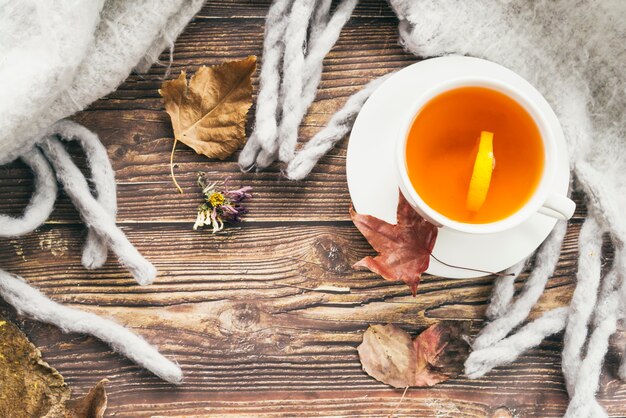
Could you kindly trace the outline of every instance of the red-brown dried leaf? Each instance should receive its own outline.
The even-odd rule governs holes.
[[[397,224],[390,224],[374,216],[357,214],[352,207],[350,211],[351,217],[355,225],[379,254],[375,257],[367,256],[353,265],[357,268],[366,268],[390,281],[404,281],[410,288],[414,297],[422,274],[429,266],[430,256],[437,237],[437,227],[424,219],[411,207],[401,193],[397,209]]]
[[[457,376],[461,373],[464,362],[469,352],[469,344],[462,338],[468,331],[467,324],[456,321],[443,321],[433,325],[424,331],[413,340],[408,333],[392,324],[370,326],[363,336],[363,342],[358,348],[359,357],[364,371],[375,379],[394,387],[399,388],[411,386],[431,386]]]
[[[103,418],[105,412],[107,407],[107,398],[105,384],[108,380],[104,379],[99,382],[83,397],[67,401],[66,406],[67,410],[65,412],[64,418]]]
[[[464,363],[469,353],[469,344],[463,337],[468,334],[468,323],[459,321],[443,321],[429,327],[416,337],[413,342],[416,356],[416,370],[413,383],[414,386],[431,386],[457,376],[462,372]]]

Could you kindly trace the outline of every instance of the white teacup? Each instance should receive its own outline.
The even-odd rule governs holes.
[[[458,231],[473,234],[483,234],[499,232],[510,229],[522,223],[534,214],[538,212],[551,217],[567,220],[573,215],[575,208],[574,202],[564,195],[553,193],[557,170],[558,159],[556,142],[554,133],[547,122],[547,118],[533,101],[529,99],[525,92],[503,82],[487,78],[473,77],[462,77],[448,80],[434,87],[416,98],[414,106],[408,110],[402,119],[403,123],[398,132],[396,155],[400,190],[412,207],[426,219],[438,226],[445,226]],[[523,207],[508,217],[495,222],[478,224],[464,223],[453,220],[436,211],[426,204],[413,187],[408,175],[406,163],[406,144],[409,131],[416,116],[425,104],[440,94],[461,87],[483,87],[498,91],[513,99],[525,109],[531,116],[539,129],[544,148],[544,166],[542,176],[538,185],[533,194]]]

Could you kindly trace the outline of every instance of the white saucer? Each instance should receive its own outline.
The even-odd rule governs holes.
[[[347,178],[349,190],[355,210],[360,213],[372,215],[391,223],[396,223],[396,210],[399,194],[395,163],[394,143],[402,114],[420,92],[432,85],[452,77],[474,75],[497,79],[524,90],[529,98],[535,101],[543,111],[555,134],[560,159],[554,188],[554,192],[566,194],[569,186],[569,167],[567,150],[562,130],[556,116],[546,101],[536,89],[518,75],[501,66],[485,60],[460,56],[449,56],[425,60],[404,68],[384,82],[371,96],[358,115],[351,133],[347,153]],[[556,220],[541,214],[535,214],[525,222],[510,230],[494,234],[474,235],[458,232],[445,227],[440,229],[433,252],[434,256],[448,264],[493,272],[499,272],[526,258],[543,242],[555,225]],[[448,267],[431,258],[427,273],[448,278],[467,278],[484,276],[485,274],[469,270]]]

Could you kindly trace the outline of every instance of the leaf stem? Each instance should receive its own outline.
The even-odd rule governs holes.
[[[465,267],[461,267],[446,263],[438,258],[433,254],[431,252],[430,256],[438,262],[448,267],[465,270],[494,275],[501,277],[508,276],[514,276],[514,274],[510,273],[492,272],[484,270]]]
[[[176,179],[174,171],[174,156],[176,148],[177,142],[178,142],[176,138],[174,138],[174,140],[172,150],[170,156],[170,174],[173,182],[177,189],[180,194],[183,194],[183,190],[180,186]]]
[[[388,418],[393,418],[393,417],[399,408],[402,403],[409,388],[409,386],[406,386],[402,395],[399,401],[394,408],[394,410],[389,414]]]

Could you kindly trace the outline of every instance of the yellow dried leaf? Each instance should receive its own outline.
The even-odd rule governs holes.
[[[2,318],[4,324],[1,329],[0,336],[0,416],[17,418],[38,417],[47,415],[52,416],[59,411],[70,397],[70,390],[63,378],[57,371],[41,359],[41,353],[14,324]]]
[[[0,321],[3,325],[0,329],[0,417],[23,418],[35,417],[54,418],[102,418],[106,407],[106,395],[103,384],[105,380],[97,384],[86,397],[70,401],[71,392],[62,375],[41,358],[41,353],[13,323],[0,316]]]
[[[256,56],[250,56],[243,60],[226,62],[220,65],[210,67],[202,66],[187,83],[185,70],[177,79],[164,81],[159,92],[163,98],[166,111],[170,116],[174,133],[174,144],[171,156],[172,177],[181,193],[173,175],[173,158],[176,142],[181,141],[197,152],[211,158],[225,159],[245,142],[245,125],[247,113],[252,103],[252,94],[251,77],[256,68]]]

